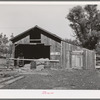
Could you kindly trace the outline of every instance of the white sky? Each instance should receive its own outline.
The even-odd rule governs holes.
[[[4,4],[0,4],[0,33],[2,32],[8,36],[9,38],[12,32],[13,34],[14,32],[14,36],[16,36],[16,35],[21,33],[21,32],[25,31],[30,28],[35,26],[36,25],[40,26],[40,27],[45,29],[59,36],[64,39],[65,38],[71,38],[72,40],[73,36],[73,32],[71,28],[69,26],[69,21],[65,18],[67,15],[70,9],[77,5],[78,4],[74,5],[75,4],[71,5],[37,5],[31,4],[33,5],[27,5],[29,4],[23,5],[24,4],[19,5],[13,4],[14,5],[8,4],[10,5]]]

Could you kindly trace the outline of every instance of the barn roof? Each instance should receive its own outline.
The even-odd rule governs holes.
[[[25,31],[14,37],[10,39],[13,43],[29,35],[29,31],[36,29],[38,29],[40,31],[42,32],[40,33],[56,41],[61,42],[62,40],[63,39],[58,36],[40,27],[36,25],[36,26]]]

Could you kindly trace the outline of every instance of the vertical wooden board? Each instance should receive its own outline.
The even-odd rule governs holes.
[[[47,45],[49,45],[49,38],[47,36]]]
[[[94,54],[94,60],[93,58],[94,62],[94,66],[96,69],[96,53],[94,51],[93,56]]]
[[[90,69],[93,69],[93,59],[92,61],[93,58],[92,51],[90,51],[90,56],[89,54],[90,60],[90,64],[91,62]]]
[[[47,45],[49,45],[49,39],[50,38],[46,37]]]
[[[63,68],[63,41],[61,41],[61,68]]]
[[[86,68],[87,70],[89,66],[88,65],[89,58],[88,55],[88,51],[86,49]]]
[[[66,43],[66,48],[67,52],[69,49],[69,45],[70,44]]]
[[[94,51],[91,51],[91,69],[95,69],[95,55]]]
[[[62,40],[62,52],[61,52],[62,54],[61,57],[62,55],[61,60],[62,68],[66,67],[65,66],[65,44]]]
[[[93,56],[91,51],[89,52],[89,56],[90,62],[88,64],[90,63],[90,67],[89,65],[90,69],[93,69],[93,61],[92,63]]]
[[[83,53],[83,69],[86,69],[86,58],[87,60],[86,54],[86,50],[84,48]]]
[[[87,69],[86,68],[85,56],[86,52],[85,54],[85,50],[83,50],[83,69]]]
[[[94,51],[88,50],[85,51],[87,52],[86,56],[87,60],[86,58],[86,69],[92,69],[90,70],[95,69],[95,63],[94,58],[95,60]]]
[[[41,34],[41,43],[46,43],[44,42],[45,40],[45,36]]]
[[[69,63],[70,65],[69,61],[70,59],[69,58],[70,54],[69,56],[69,51],[67,51],[66,56],[67,61],[66,62],[66,68],[70,68]]]
[[[70,51],[70,44],[67,43],[68,47],[68,51]]]
[[[87,51],[87,68],[85,69],[90,69],[91,64],[89,64],[90,62],[90,56],[88,55],[90,55],[88,51],[89,50],[85,50]]]
[[[64,68],[64,51],[63,53],[64,49],[64,43],[65,42],[61,41],[61,68]]]
[[[69,51],[71,51],[71,44],[69,44]]]
[[[65,45],[66,45],[64,41],[63,50],[63,65],[64,69],[66,65],[65,62],[65,58],[66,60],[65,55]]]
[[[61,43],[58,43],[57,47],[58,45],[58,52],[62,51],[61,50]]]
[[[65,68],[69,67],[67,65],[68,58],[67,53],[68,52],[67,49],[67,44],[65,42]]]
[[[52,39],[51,46],[51,52],[54,52],[54,43]]]
[[[46,46],[46,36],[43,35],[44,38],[43,41]]]
[[[88,54],[89,56],[87,49],[86,51],[86,69],[90,68],[89,67],[88,62],[89,62],[89,58]]]
[[[57,42],[55,40],[55,50],[57,53]]]
[[[93,52],[91,52],[92,57],[91,60],[92,64],[92,68],[95,68],[94,63],[94,59],[93,61],[94,57]]]
[[[47,45],[47,37],[45,35],[45,45]]]
[[[64,44],[66,45],[65,52],[65,59],[66,57],[65,62],[66,66],[65,64],[66,68],[70,68],[70,57],[69,44],[68,43]]]
[[[49,42],[48,37],[44,36],[46,35],[41,34],[41,43],[45,43],[43,44],[48,45]]]
[[[50,50],[50,54],[54,52],[55,52],[55,45],[53,40],[51,38],[50,43],[51,41],[50,45],[51,43]],[[51,55],[51,59],[54,60],[55,58],[56,57]]]
[[[87,51],[86,49],[86,58],[87,56],[86,63],[86,69],[89,69],[90,65],[90,64],[87,63],[90,62],[89,55],[88,49]]]
[[[76,64],[76,61],[75,57],[76,59],[75,55],[72,55],[72,59],[71,57],[72,63],[72,68],[74,68]]]
[[[43,42],[44,40],[43,35],[41,33],[41,43],[45,43]]]
[[[61,42],[61,49],[60,60],[60,66],[62,69],[62,40]]]
[[[69,65],[71,69],[72,67],[72,53],[71,55],[72,50],[72,46],[73,45],[69,44]]]
[[[72,60],[71,53],[71,44],[68,44],[67,42],[68,47],[67,51],[68,49],[68,65],[67,65],[70,69],[71,67],[72,63],[71,65],[72,62],[70,61]]]
[[[95,69],[96,67],[96,55],[94,51],[93,54],[94,60],[93,58],[94,64],[93,63],[94,67]]]
[[[65,42],[65,60],[66,64],[65,62],[65,68],[69,67],[67,65],[67,44]]]
[[[93,61],[92,63],[93,59],[92,61],[93,57],[92,53],[93,52],[89,51],[89,56],[90,62],[87,63],[89,64],[90,63],[89,69],[93,69]]]
[[[60,52],[61,46],[61,44],[57,42],[56,43],[56,52]]]
[[[55,50],[55,44],[53,39],[52,42],[52,51],[50,52],[54,52]]]

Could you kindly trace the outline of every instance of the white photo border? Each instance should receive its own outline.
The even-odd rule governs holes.
[[[46,98],[51,99],[99,99],[100,97],[100,90],[18,90],[20,89],[13,90],[15,89],[10,90],[4,89],[0,89],[0,98],[3,99],[48,99]],[[15,4],[18,5],[23,4],[24,6],[24,4],[30,5],[34,4],[32,5],[49,5],[47,4],[52,5],[62,5],[77,4],[100,4],[100,1],[70,1],[72,2],[68,1],[52,1],[54,2],[48,1],[0,1],[0,4],[7,4],[5,5],[13,4],[11,5]],[[43,92],[53,92],[53,94],[43,94]]]

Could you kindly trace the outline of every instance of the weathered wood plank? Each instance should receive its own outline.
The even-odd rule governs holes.
[[[18,60],[31,61],[40,61],[53,62],[59,62],[59,60],[52,60],[40,59],[24,59],[12,58],[8,58],[11,60]]]
[[[61,60],[62,68],[71,68],[72,66],[73,61],[72,63],[72,57],[73,53],[71,52],[75,51],[78,52],[78,56],[77,53],[74,52],[74,55],[77,55],[73,58],[77,60],[74,61],[77,66],[81,65],[79,66],[82,67],[84,69],[94,69],[95,67],[95,52],[81,47],[70,44],[63,41],[62,41],[61,45],[62,43],[61,47],[62,45],[61,50]],[[82,53],[79,53],[80,52]],[[77,64],[78,63],[80,64]]]

